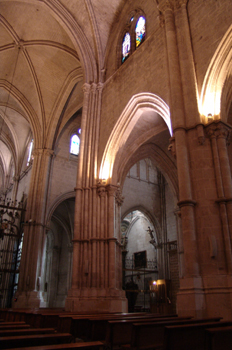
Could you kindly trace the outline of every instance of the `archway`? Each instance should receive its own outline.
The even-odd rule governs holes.
[[[108,183],[117,184],[121,191],[124,201],[121,207],[121,211],[122,215],[119,220],[116,216],[116,222],[120,222],[125,216],[125,213],[132,211],[132,207],[139,208],[144,208],[143,213],[149,213],[148,217],[153,218],[150,222],[153,223],[157,237],[156,248],[160,250],[158,255],[159,259],[159,272],[158,277],[164,280],[173,280],[172,312],[175,310],[176,296],[179,286],[179,265],[177,247],[178,236],[175,211],[177,206],[178,196],[178,186],[176,165],[175,160],[170,152],[169,141],[172,134],[169,109],[166,103],[159,97],[150,93],[142,93],[132,97],[123,111],[110,137],[104,153],[100,171],[100,178]],[[172,262],[173,271],[170,270],[169,258],[173,259]],[[118,235],[120,238],[120,227],[118,227]]]
[[[75,198],[67,198],[57,205],[50,218],[49,230],[47,232],[44,248],[43,268],[41,288],[43,296],[43,301],[41,302],[41,306],[46,307],[64,307],[68,290],[71,286],[72,266],[72,242],[73,236],[74,214]]]
[[[124,200],[121,209],[121,237],[123,269],[123,287],[126,291],[128,302],[129,311],[153,311],[163,313],[172,312],[176,312],[176,298],[179,285],[179,267],[177,247],[177,218],[175,210],[176,202],[173,192],[165,177],[155,164],[152,158],[139,159],[129,170],[123,182],[123,188],[122,193]],[[165,284],[166,292],[166,296],[160,301],[154,300],[150,297],[154,294],[151,289],[152,283],[158,280]]]

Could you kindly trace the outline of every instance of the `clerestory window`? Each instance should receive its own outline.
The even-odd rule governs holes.
[[[134,11],[133,15],[130,18],[125,29],[123,36],[121,48],[121,63],[124,63],[127,58],[144,42],[146,34],[146,21],[145,16],[140,12],[142,11]]]
[[[81,133],[81,129],[78,129],[78,133],[78,134],[76,134],[72,135],[70,143],[70,154],[74,155],[78,155],[80,150],[80,137],[77,135],[79,134],[80,135]]]
[[[29,166],[31,161],[32,161],[32,156],[33,142],[33,138],[30,143],[28,155],[27,162],[27,166]]]

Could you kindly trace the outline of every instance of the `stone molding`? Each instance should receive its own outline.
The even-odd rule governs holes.
[[[190,206],[194,207],[197,203],[195,200],[189,199],[186,199],[179,201],[177,204],[180,208],[184,206]]]

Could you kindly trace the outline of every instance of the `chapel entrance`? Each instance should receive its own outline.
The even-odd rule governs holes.
[[[43,300],[41,304],[42,307],[53,307],[60,308],[64,307],[67,294],[71,286],[72,266],[72,245],[74,221],[74,216],[75,198],[68,198],[61,202],[56,208],[51,216],[50,225],[50,230],[47,232],[44,250],[43,269],[43,274],[40,288],[43,296]]]
[[[161,172],[151,159],[147,158],[137,162],[132,166],[127,175],[124,184],[122,193],[124,198],[122,209],[121,234],[123,277],[123,288],[126,292],[126,296],[128,299],[128,312],[140,312],[171,313],[176,311],[176,296],[179,286],[179,269],[177,249],[177,233],[174,200],[173,196],[167,181]]]

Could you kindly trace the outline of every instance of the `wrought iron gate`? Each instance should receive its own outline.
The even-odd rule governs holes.
[[[13,202],[6,198],[1,197],[0,200],[0,308],[6,308],[11,307],[12,298],[14,294],[17,289],[19,273],[19,268],[21,256],[23,237],[23,233],[22,212],[23,214],[22,202]]]
[[[127,258],[123,257],[123,288],[126,292],[126,296],[128,299],[128,312],[143,311],[150,311],[150,293],[149,282],[158,278],[157,260],[146,260],[146,262],[141,261],[140,260],[141,264],[136,264],[135,258]]]

